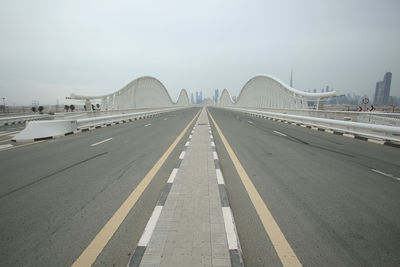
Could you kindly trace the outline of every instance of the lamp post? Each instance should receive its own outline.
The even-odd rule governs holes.
[[[5,101],[5,97],[1,98],[3,99],[3,111],[5,114],[6,110]]]

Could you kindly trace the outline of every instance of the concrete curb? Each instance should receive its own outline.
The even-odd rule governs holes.
[[[152,115],[147,115],[138,117],[138,118],[119,120],[111,122],[107,122],[96,125],[90,125],[78,127],[78,130],[59,135],[43,137],[39,138],[30,139],[26,139],[19,141],[13,139],[10,141],[18,143],[23,143],[39,141],[55,139],[74,134],[76,134],[88,131],[96,130],[96,129],[108,127],[120,124],[132,122],[143,119],[151,118],[161,115],[159,114],[150,114]]]

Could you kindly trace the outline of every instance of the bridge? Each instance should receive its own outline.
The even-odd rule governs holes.
[[[176,100],[172,99],[164,85],[154,77],[140,77],[112,94],[93,96],[72,94],[69,98],[85,102],[88,108],[95,101],[101,101],[101,111],[73,112],[56,114],[51,118],[4,118],[0,131],[0,252],[0,266],[303,266],[397,266],[400,262],[398,248],[400,244],[400,139],[399,114],[343,112],[325,111],[323,101],[338,96],[339,92],[309,93],[292,88],[275,78],[267,75],[256,75],[244,85],[236,101],[232,101],[229,91],[224,89],[217,103],[193,105],[183,89]]]

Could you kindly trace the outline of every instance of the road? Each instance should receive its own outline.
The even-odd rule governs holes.
[[[396,266],[400,265],[400,162],[400,149],[381,145],[278,122],[252,117],[241,113],[209,107],[209,111],[261,197],[299,261],[305,266]],[[0,266],[70,266],[85,250],[119,208],[196,115],[200,108],[191,108],[163,114],[158,117],[113,126],[28,145],[0,150]],[[215,124],[209,119],[240,241],[245,266],[282,266],[281,259],[274,246],[274,238],[268,234],[219,134]],[[110,239],[95,261],[93,266],[126,266],[134,250],[189,135],[186,131],[183,136]],[[9,144],[10,132],[22,130],[20,125],[0,128],[5,134],[1,144]]]
[[[248,116],[241,113],[214,108],[210,108],[212,115],[234,151],[303,266],[398,266],[400,262],[400,253],[397,249],[400,245],[400,181],[395,178],[400,176],[400,152],[398,148],[389,147],[305,128]],[[219,136],[215,135],[215,141],[226,183],[246,266],[280,266],[281,262],[274,248],[270,238],[266,233],[242,183]]]
[[[193,118],[199,109],[192,108],[163,114],[162,116],[90,131],[32,145],[0,151],[0,236],[0,266],[70,266],[78,257],[122,203],[186,126]],[[95,262],[94,266],[125,266],[140,237],[172,169],[176,164],[183,145],[182,141],[172,153],[100,255]]]

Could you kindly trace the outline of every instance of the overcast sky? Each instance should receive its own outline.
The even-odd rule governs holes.
[[[30,105],[34,99],[43,104],[55,104],[57,99],[62,104],[70,93],[89,95],[110,93],[119,89],[140,76],[149,75],[158,78],[168,89],[173,99],[176,99],[181,88],[186,88],[189,93],[201,89],[204,95],[211,95],[215,89],[227,88],[233,95],[237,95],[245,83],[255,74],[270,74],[289,84],[291,68],[294,75],[294,87],[301,90],[320,89],[328,85],[342,93],[373,94],[376,81],[381,80],[386,70],[393,73],[391,94],[400,97],[400,1],[365,1],[326,1],[221,1],[213,0],[191,1],[82,1],[0,0],[0,97],[6,97],[7,105],[19,104]]]

